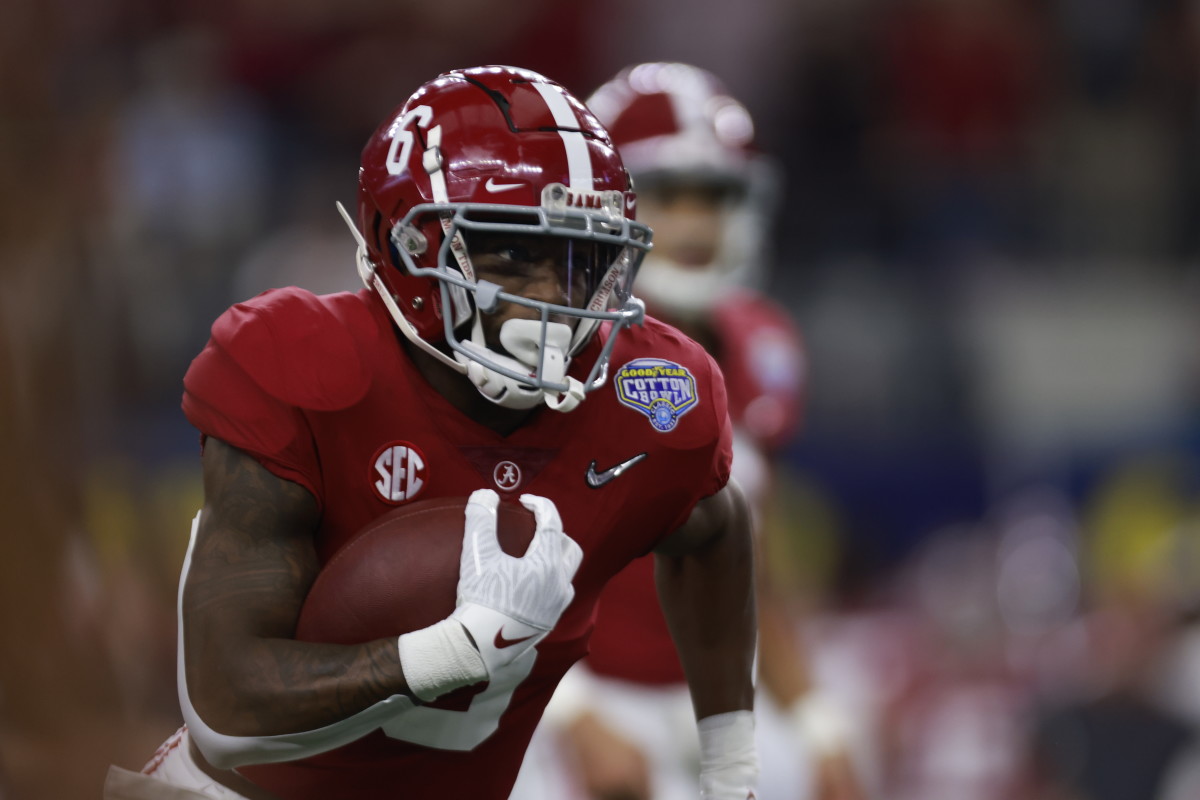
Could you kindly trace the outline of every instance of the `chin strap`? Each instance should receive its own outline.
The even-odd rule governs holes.
[[[545,395],[545,402],[551,409],[565,413],[574,410],[585,397],[585,393],[582,382],[572,377],[567,377],[568,391],[560,394],[548,391]]]
[[[337,202],[336,207],[348,227],[358,246],[356,253],[356,265],[360,278],[365,286],[375,292],[384,304],[394,322],[405,337],[415,345],[442,363],[461,373],[467,372],[465,367],[424,340],[400,310],[396,302],[378,275],[374,266],[367,254],[367,243],[342,204]]]
[[[503,346],[512,356],[497,353],[486,346],[478,315],[472,330],[471,340],[462,342],[463,346],[500,366],[535,378],[540,362],[543,381],[549,383],[567,383],[569,389],[563,393],[530,385],[490,368],[460,352],[455,351],[455,359],[465,367],[467,376],[485,397],[504,408],[529,409],[544,401],[550,408],[566,413],[576,408],[585,396],[583,384],[577,379],[565,374],[570,359],[566,354],[571,343],[572,331],[568,325],[548,321],[545,326],[545,348],[541,349],[543,324],[536,320],[510,319],[501,326],[499,337]]]

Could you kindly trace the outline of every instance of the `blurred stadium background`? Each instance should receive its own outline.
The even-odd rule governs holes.
[[[0,30],[0,676],[0,799],[96,798],[108,762],[138,768],[179,721],[174,696],[174,590],[190,517],[199,503],[198,440],[177,409],[183,372],[226,305],[281,282],[327,291],[356,287],[351,244],[332,202],[354,200],[358,151],[377,121],[419,84],[448,68],[500,62],[539,70],[583,97],[622,66],[642,60],[686,60],[719,73],[756,117],[761,147],[778,158],[786,184],[766,286],[793,310],[808,339],[810,392],[805,432],[788,454],[794,490],[770,521],[771,565],[793,579],[823,686],[853,709],[861,761],[877,797],[893,800],[1183,800],[1200,798],[1200,759],[1192,739],[1200,708],[1200,3],[1188,0],[515,0],[502,4],[473,0],[9,1]]]

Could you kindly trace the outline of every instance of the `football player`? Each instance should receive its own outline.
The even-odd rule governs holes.
[[[599,592],[630,560],[653,550],[663,609],[689,675],[703,757],[698,769],[706,798],[748,798],[756,781],[752,670],[756,630],[748,505],[730,474],[732,439],[723,378],[713,359],[679,331],[646,317],[630,288],[651,236],[634,218],[635,199],[627,172],[606,131],[576,97],[538,73],[492,65],[449,72],[420,87],[370,138],[362,154],[357,217],[358,267],[365,290],[319,296],[294,288],[269,291],[224,312],[184,379],[183,413],[201,433],[205,502],[195,521],[180,583],[178,690],[185,725],[139,774],[113,768],[105,790],[110,799],[153,796],[354,800],[390,797],[507,798],[531,735],[560,677],[585,653]],[[432,626],[351,645],[317,644],[295,638],[298,615],[316,575],[371,521],[403,505],[436,497],[465,497],[462,561],[454,613]],[[536,517],[537,531],[526,557],[513,558],[492,547],[500,502],[522,502]],[[476,691],[453,708],[438,699],[464,686]],[[405,581],[403,563],[386,580]]]
[[[615,141],[637,189],[639,218],[654,230],[654,250],[646,256],[635,289],[650,314],[675,326],[708,349],[723,370],[735,434],[733,470],[758,517],[774,487],[773,458],[797,430],[803,397],[804,354],[799,334],[786,311],[755,289],[777,185],[774,167],[755,149],[752,116],[709,71],[682,63],[644,63],[621,71],[586,100]],[[688,717],[687,663],[681,664],[656,598],[653,560],[640,558],[620,573],[602,592],[590,656],[566,677],[513,796],[522,800],[563,792],[576,780],[589,797],[694,798],[695,735],[679,723]],[[847,799],[862,797],[847,751],[844,720],[828,697],[813,690],[797,629],[766,569],[760,569],[760,630],[759,671],[773,713],[759,723],[774,724],[773,735],[760,740],[762,763],[759,797]]]

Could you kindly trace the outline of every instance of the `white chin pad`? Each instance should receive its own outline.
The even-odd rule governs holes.
[[[570,345],[572,334],[570,327],[561,323],[548,322],[545,327],[545,350],[539,355],[543,326],[539,320],[511,319],[502,324],[499,334],[500,342],[511,355],[536,373],[540,361],[544,362],[542,376],[544,381],[562,384],[566,371],[566,353]]]
[[[468,378],[486,398],[504,407],[520,409],[528,409],[542,402],[543,394],[540,390],[523,384],[457,352],[455,358],[466,366]],[[468,341],[463,343],[464,347],[506,367],[521,372],[528,368],[522,363]]]
[[[565,375],[568,362],[566,354],[572,337],[570,326],[560,323],[546,323],[546,351],[541,355],[542,322],[535,320],[511,319],[502,324],[499,336],[504,347],[512,356],[495,352],[474,341],[462,341],[464,349],[479,352],[481,356],[516,372],[529,374],[531,378],[536,374],[539,362],[544,358],[543,377],[546,382],[579,384],[576,380]],[[558,410],[568,411],[574,408],[583,397],[582,386],[561,396],[523,383],[495,371],[461,353],[455,353],[456,360],[465,365],[468,377],[484,396],[501,406],[523,409],[531,408],[542,401]]]

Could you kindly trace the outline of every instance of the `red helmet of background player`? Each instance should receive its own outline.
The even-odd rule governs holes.
[[[755,149],[753,120],[744,105],[730,95],[719,79],[704,69],[681,63],[646,63],[624,69],[594,92],[586,103],[608,130],[641,193],[674,183],[715,185],[723,188],[728,199],[722,218],[722,245],[712,261],[700,269],[685,269],[667,260],[662,253],[649,254],[637,283],[638,293],[655,306],[686,315],[706,311],[733,285],[751,283],[762,260],[764,243],[777,190],[776,169]]]
[[[633,221],[634,198],[627,172],[605,129],[577,99],[556,83],[536,73],[503,65],[451,71],[425,84],[379,126],[363,150],[359,180],[360,276],[378,295],[405,336],[439,360],[469,375],[489,398],[508,407],[528,407],[542,401],[567,411],[604,380],[607,359],[620,328],[639,321],[643,310],[629,289],[649,242],[649,229]],[[504,293],[496,285],[476,280],[469,249],[472,231],[563,237],[578,264],[587,264],[586,300],[560,306]],[[538,309],[539,329],[527,328],[513,347],[501,328],[507,353],[488,349],[482,338],[479,315],[493,311],[501,300]],[[565,374],[567,365],[605,320],[614,323],[614,331],[583,381]],[[572,333],[549,317],[579,317]]]

